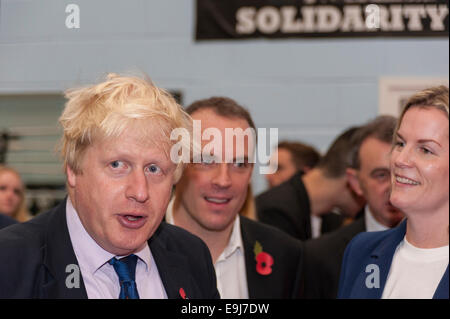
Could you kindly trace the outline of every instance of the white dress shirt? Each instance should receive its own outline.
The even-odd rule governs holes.
[[[367,205],[366,204],[364,215],[365,213],[365,221],[366,231],[370,232],[379,231],[383,231],[389,229],[389,227],[385,226],[380,223],[373,217],[373,213],[370,210],[369,206]]]
[[[215,271],[217,279],[217,288],[222,299],[249,299],[246,272],[244,249],[240,227],[240,219],[238,214],[234,222],[232,231],[229,242],[214,264]],[[169,204],[166,215],[166,221],[170,224],[175,225],[173,215],[173,207],[174,199]]]
[[[311,223],[311,237],[313,238],[317,238],[321,236],[322,218],[314,215],[311,215],[310,219]]]
[[[119,259],[126,256],[116,256],[101,248],[88,233],[83,226],[79,217],[69,198],[67,198],[66,210],[67,224],[72,245],[78,262],[85,287],[89,299],[117,299],[120,293],[120,286],[118,276],[115,271],[113,266],[108,263],[111,258],[116,257]],[[134,253],[138,258],[136,269],[136,284],[140,299],[168,299],[154,259],[147,243],[145,245],[140,251]]]

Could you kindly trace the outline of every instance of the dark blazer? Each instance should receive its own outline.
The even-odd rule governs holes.
[[[279,299],[300,298],[300,284],[302,260],[303,256],[302,249],[302,243],[279,230],[273,227],[257,222],[251,220],[240,215],[241,231],[245,254],[247,282],[250,299]],[[257,263],[254,250],[257,241],[262,247],[262,250],[272,256],[274,262],[271,273],[267,275],[260,274],[257,270]]]
[[[302,281],[303,285],[303,293],[305,298],[322,299],[334,299],[337,297],[342,261],[346,247],[353,237],[362,232],[366,231],[365,220],[364,214],[362,216],[350,224],[332,232],[324,235],[319,238],[307,241],[304,246],[304,261]]]
[[[18,222],[8,216],[4,215],[5,214],[0,213],[0,229],[4,228],[10,225],[17,223]]]
[[[66,287],[66,281],[70,273],[66,273],[66,266],[72,264],[78,265],[69,234],[66,219],[66,200],[47,213],[43,213],[26,223],[14,225],[0,231],[0,298],[87,298],[87,293],[81,275],[79,288],[70,288]],[[167,294],[169,298],[180,298],[180,288],[184,289],[186,296],[191,299],[200,298],[220,298],[216,286],[216,278],[209,250],[200,239],[177,227],[162,223],[155,233],[148,242],[158,268],[159,273]]]
[[[309,197],[301,177],[303,173],[299,172],[289,180],[257,196],[255,200],[258,220],[269,225],[279,228],[288,234],[300,240],[306,240],[312,238],[311,221],[310,215],[311,213]],[[341,226],[343,221],[343,217],[334,213],[330,213],[322,216],[322,234],[333,231]]]
[[[406,231],[406,219],[400,225],[392,229],[380,232],[365,232],[358,235],[350,242],[345,251],[340,279],[338,298],[379,299],[381,298],[388,276],[394,254],[398,245],[404,238]],[[433,298],[438,299],[449,299],[449,270],[448,266],[434,294]],[[378,266],[380,288],[368,288],[365,283],[367,277],[373,273],[372,271],[366,273],[366,267],[372,263]]]

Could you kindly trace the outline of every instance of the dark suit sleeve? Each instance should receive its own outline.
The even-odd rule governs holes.
[[[321,269],[321,264],[318,259],[316,255],[317,254],[316,249],[317,249],[310,240],[304,244],[304,254],[303,265],[302,269],[303,273],[302,279],[303,297],[307,299],[321,299],[321,293],[322,281],[323,277]]]
[[[39,244],[39,239],[28,235],[28,232],[19,224],[15,224],[0,231],[0,299],[19,298],[31,298],[35,295],[37,287],[35,285],[42,272],[38,262],[42,259],[41,252],[38,246]]]
[[[258,215],[258,218],[260,222],[264,223],[277,228],[281,230],[295,238],[299,238],[301,237],[297,230],[295,226],[296,224],[284,211],[274,208],[268,208],[260,211]]]
[[[303,270],[304,264],[303,265],[304,257],[304,246],[303,242],[299,241],[298,242],[298,247],[299,247],[298,251],[299,251],[297,263],[297,268],[294,286],[294,290],[291,297],[293,299],[300,299],[304,298],[304,293],[302,285],[303,276],[304,272]]]
[[[11,225],[18,223],[13,219],[0,213],[0,229],[4,228]]]

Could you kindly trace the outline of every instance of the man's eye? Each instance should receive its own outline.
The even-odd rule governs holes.
[[[234,162],[234,166],[238,168],[243,168],[247,166],[245,162],[239,163],[240,162],[236,162],[235,164]]]
[[[213,164],[215,162],[214,157],[210,156],[203,156],[202,159],[202,164],[209,165],[209,164]]]
[[[124,167],[124,163],[121,161],[114,161],[110,163],[110,166],[114,169],[122,168]]]
[[[375,174],[375,178],[379,180],[383,180],[389,178],[390,176],[389,174],[385,173],[381,173],[376,175]]]
[[[148,168],[149,172],[153,174],[157,174],[161,172],[161,168],[154,164],[150,165]]]

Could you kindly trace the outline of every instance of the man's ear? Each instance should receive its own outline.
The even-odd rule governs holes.
[[[69,165],[67,165],[66,172],[67,178],[67,182],[70,187],[74,188],[76,185],[76,174]]]
[[[352,168],[347,168],[346,170],[346,174],[348,183],[353,191],[358,195],[362,197],[364,195],[363,194],[358,178],[357,174],[357,170],[356,170]]]

